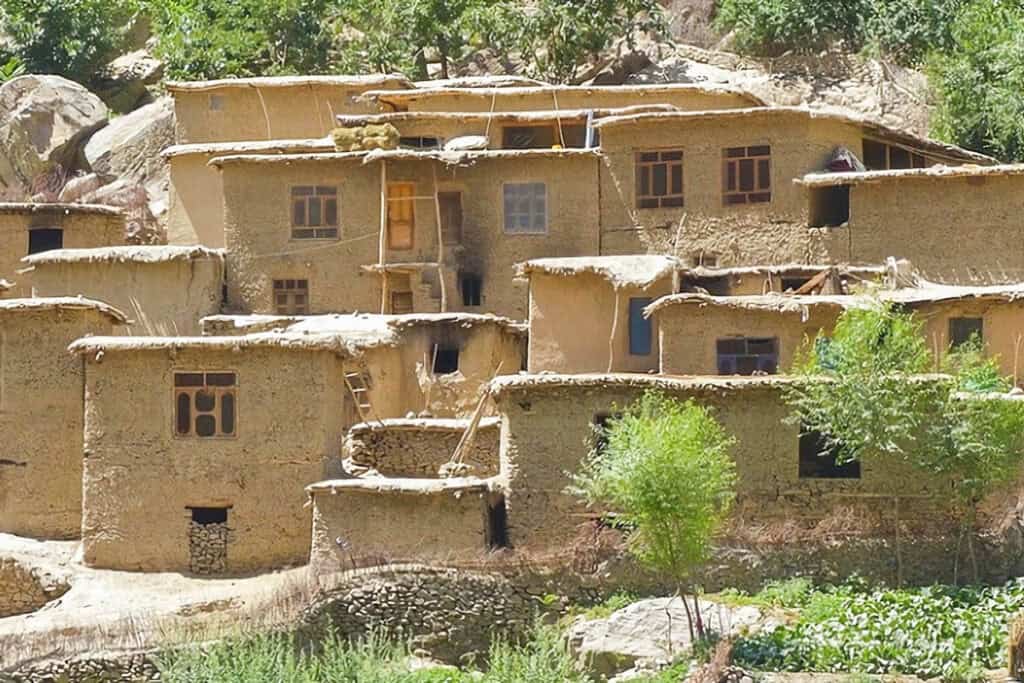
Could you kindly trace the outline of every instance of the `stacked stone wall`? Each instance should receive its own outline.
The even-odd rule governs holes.
[[[0,558],[0,618],[33,612],[66,592],[70,586],[61,579],[49,576],[12,558]]]
[[[433,425],[402,425],[368,423],[354,426],[346,438],[345,451],[351,463],[361,468],[373,469],[385,476],[427,478],[437,477],[441,467],[449,462],[469,421],[439,420]],[[496,418],[485,418],[478,427],[472,444],[465,452],[461,461],[471,468],[464,474],[484,478],[498,474],[499,425]]]
[[[202,575],[221,574],[227,571],[227,558],[228,548],[231,538],[231,530],[226,523],[220,523],[202,524],[192,521],[189,527],[189,539],[190,569],[192,573]]]

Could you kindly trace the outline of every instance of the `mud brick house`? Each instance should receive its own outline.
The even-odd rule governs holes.
[[[67,346],[76,339],[90,335],[108,335],[119,331],[127,321],[123,313],[104,303],[81,298],[53,297],[0,299],[0,532],[37,538],[60,539],[77,538],[81,528],[82,494],[83,367],[80,361],[67,353]]]
[[[121,246],[89,249],[59,249],[25,257],[22,277],[29,281],[36,296],[83,296],[112,304],[132,318],[126,333],[138,335],[189,335],[198,333],[202,317],[219,313],[224,279],[224,251],[197,247],[153,246]]]
[[[658,298],[678,291],[680,263],[670,256],[626,256],[535,259],[520,265],[516,272],[529,283],[529,372],[634,372],[657,371],[659,336],[654,322],[644,315],[645,308]]]
[[[10,296],[31,296],[31,289],[17,272],[21,267],[20,259],[26,256],[56,249],[73,248],[104,247],[124,243],[125,219],[121,209],[104,205],[37,203],[0,203],[0,279],[7,279],[13,286]]]

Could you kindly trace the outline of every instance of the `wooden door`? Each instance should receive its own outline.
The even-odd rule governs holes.
[[[387,223],[388,235],[388,248],[395,250],[407,250],[413,248],[415,223],[414,200],[415,184],[408,182],[396,182],[388,184],[388,219]]]
[[[461,192],[438,192],[438,199],[440,211],[442,240],[444,245],[456,245],[462,242],[462,209]]]

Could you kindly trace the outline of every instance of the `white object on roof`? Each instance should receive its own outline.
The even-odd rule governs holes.
[[[455,137],[447,141],[443,148],[448,151],[465,151],[482,150],[487,149],[489,142],[487,136],[475,135],[464,135]]]

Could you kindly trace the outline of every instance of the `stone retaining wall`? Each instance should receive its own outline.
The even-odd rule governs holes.
[[[32,612],[65,593],[71,586],[61,578],[51,576],[37,569],[33,569],[14,558],[0,558],[0,618]]]
[[[103,653],[79,656],[66,660],[58,660],[27,665],[14,671],[0,674],[0,683],[147,683],[161,680],[151,651],[137,652]]]
[[[440,419],[391,419],[354,425],[349,431],[345,444],[345,456],[356,466],[378,470],[383,476],[401,477],[437,477],[439,468],[449,461],[468,424],[468,420]],[[470,471],[464,474],[483,478],[496,475],[498,471],[498,459],[499,422],[497,418],[482,418],[472,445],[464,454],[463,462],[471,466]]]

